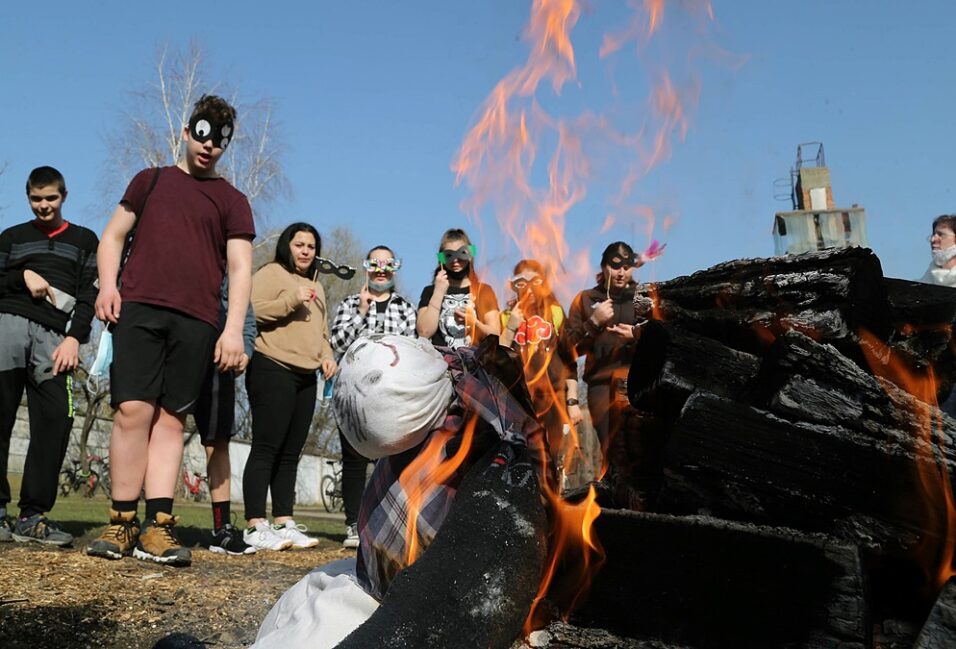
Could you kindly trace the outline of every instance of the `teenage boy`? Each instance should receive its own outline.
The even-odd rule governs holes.
[[[236,376],[245,370],[254,350],[256,331],[256,324],[253,310],[248,308],[243,328],[244,353],[235,371],[220,372],[216,363],[209,363],[196,408],[193,414],[206,455],[206,465],[212,503],[213,538],[209,548],[212,552],[236,556],[248,555],[256,552],[256,548],[245,543],[242,531],[232,525],[230,508],[231,476],[231,463],[229,453],[229,442],[234,433],[235,413],[235,392]],[[224,282],[222,290],[222,308],[220,312],[220,329],[224,326],[228,307],[228,282]]]
[[[89,339],[95,294],[97,236],[89,229],[64,221],[62,207],[68,193],[62,173],[47,165],[31,171],[25,187],[34,219],[0,232],[0,541],[32,541],[61,546],[71,544],[73,537],[45,515],[54,505],[58,487],[58,478],[67,448],[73,419],[72,372],[78,365],[79,345]],[[24,387],[27,395],[30,436],[20,492],[18,519],[8,518],[6,508],[11,496],[7,473],[10,439]]]
[[[233,133],[236,110],[220,97],[202,96],[182,132],[186,156],[175,166],[140,171],[132,180],[104,232],[98,255],[100,288],[96,303],[96,316],[112,325],[111,403],[116,410],[110,444],[112,503],[108,528],[86,548],[89,555],[115,559],[131,553],[134,557],[180,567],[191,564],[191,552],[180,544],[174,532],[173,496],[181,474],[184,419],[194,408],[211,358],[223,372],[239,368],[243,353],[242,330],[250,295],[252,245],[255,233],[251,209],[245,196],[217,174],[216,166]],[[228,268],[229,292],[226,322],[219,333],[220,294],[224,268]],[[141,527],[136,514],[141,490],[145,490],[145,519]],[[125,241],[135,225],[136,230],[118,282]]]

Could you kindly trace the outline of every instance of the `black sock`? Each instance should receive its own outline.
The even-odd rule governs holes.
[[[112,500],[112,509],[117,512],[136,512],[138,508],[138,498],[133,500],[126,501],[116,500]]]
[[[168,515],[172,515],[173,502],[174,498],[147,498],[145,502],[146,507],[145,512],[145,518],[148,520],[155,520],[158,513],[162,512]]]
[[[18,517],[22,520],[30,517],[36,514],[43,514],[42,510],[38,510],[32,507],[26,507],[28,508],[21,509]]]
[[[213,515],[214,531],[217,531],[222,528],[225,524],[230,523],[230,500],[217,502],[212,502],[212,511]]]

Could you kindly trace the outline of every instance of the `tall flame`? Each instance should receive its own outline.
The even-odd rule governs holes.
[[[558,299],[566,305],[576,290],[590,284],[594,260],[588,249],[592,236],[604,236],[616,227],[640,225],[649,243],[660,220],[654,207],[633,198],[638,182],[672,154],[672,141],[686,137],[701,89],[694,73],[686,83],[678,83],[670,71],[661,67],[648,74],[650,88],[644,116],[638,119],[622,100],[612,78],[610,95],[615,104],[605,113],[587,109],[567,117],[548,110],[567,88],[584,89],[578,78],[578,59],[570,36],[582,15],[581,0],[533,0],[529,23],[522,36],[530,49],[525,63],[504,75],[485,99],[451,164],[457,183],[470,191],[462,206],[483,232],[480,215],[491,210],[508,247],[515,247],[523,258],[537,259],[544,266]],[[571,506],[560,497],[560,485],[545,494],[554,515],[550,560],[538,597],[545,596],[560,566],[561,579],[575,582],[574,594],[559,601],[566,615],[589,582],[591,573],[600,562],[600,545],[591,535],[591,525],[600,512],[593,490],[583,503]],[[625,31],[606,35],[596,57],[610,67],[632,40],[638,60],[666,29],[665,8],[703,23],[714,20],[709,0],[686,0],[676,5],[662,0],[629,0],[628,7],[632,17]],[[569,433],[558,462],[570,471],[579,460],[581,446],[562,400],[553,393],[541,365],[527,366],[526,381],[539,387],[544,410],[558,409]],[[597,182],[608,193],[602,227],[569,243],[568,218]],[[583,214],[582,221],[589,225],[599,220]],[[666,229],[674,220],[672,212],[662,222]]]
[[[922,369],[914,367],[875,336],[866,331],[860,331],[861,345],[864,355],[874,374],[889,381],[931,407],[924,409],[912,409],[913,427],[923,443],[915,446],[915,450],[922,455],[915,464],[915,470],[924,496],[926,528],[937,534],[922,537],[918,553],[928,577],[928,583],[934,594],[941,590],[946,581],[956,573],[954,566],[954,545],[956,541],[956,509],[951,480],[946,463],[934,456],[934,446],[945,442],[945,436],[938,434],[944,427],[937,401],[937,382],[932,367]]]

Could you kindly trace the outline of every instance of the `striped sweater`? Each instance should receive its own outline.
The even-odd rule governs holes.
[[[83,344],[89,338],[97,293],[96,251],[99,240],[91,230],[71,223],[59,233],[50,237],[31,221],[8,228],[0,234],[0,312],[19,315],[62,334],[73,337]],[[55,290],[60,308],[55,307],[47,299],[34,299],[27,290],[23,275],[25,270],[32,270],[46,280]],[[68,311],[61,308],[74,299],[73,309]]]

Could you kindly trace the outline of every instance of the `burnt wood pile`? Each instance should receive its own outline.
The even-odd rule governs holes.
[[[667,282],[639,287],[635,297],[636,313],[643,324],[627,386],[630,403],[613,412],[620,430],[608,449],[609,471],[598,487],[603,511],[595,526],[608,555],[586,602],[567,625],[552,625],[550,646],[769,647],[871,648],[956,647],[956,585],[940,586],[952,562],[952,478],[956,473],[956,423],[938,410],[956,378],[952,325],[956,316],[956,290],[885,278],[878,259],[865,248],[768,259],[734,261]]]

